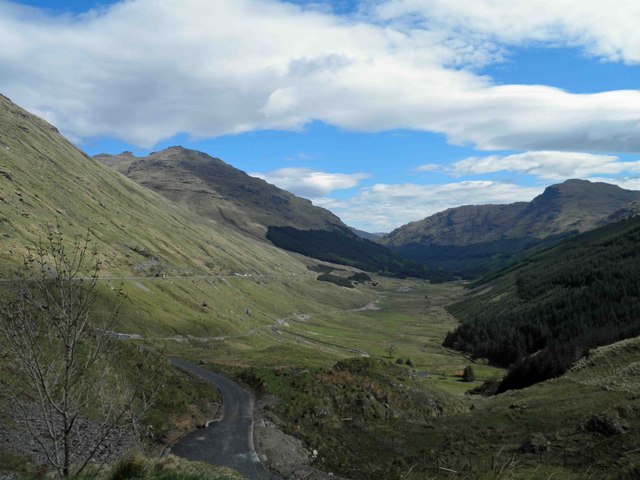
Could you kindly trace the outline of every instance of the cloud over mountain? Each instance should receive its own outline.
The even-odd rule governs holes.
[[[530,200],[545,189],[541,186],[527,187],[509,183],[489,181],[464,181],[442,184],[425,185],[415,184],[376,184],[371,187],[364,188],[356,195],[346,200],[314,199],[314,203],[329,209],[339,216],[347,218],[347,213],[350,224],[357,227],[365,225],[373,231],[388,231],[401,225],[451,207],[468,204],[502,204],[525,200]]]
[[[361,180],[369,178],[368,174],[361,173],[351,174],[318,172],[308,168],[284,168],[265,173],[253,173],[252,175],[262,179],[279,187],[305,197],[318,197],[327,195],[333,191],[352,188],[358,185]]]
[[[570,178],[588,178],[597,175],[617,175],[625,172],[640,173],[640,161],[621,161],[618,156],[606,155],[600,155],[576,152],[536,151],[507,155],[496,155],[481,157],[470,157],[454,163],[450,170],[452,174],[457,175],[482,174],[509,171],[527,174],[546,180],[556,180]]]

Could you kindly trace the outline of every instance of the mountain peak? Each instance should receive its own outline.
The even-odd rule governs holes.
[[[197,151],[192,149],[189,149],[180,145],[173,145],[156,152],[151,152],[150,155],[166,153],[176,153],[191,152],[195,153],[204,154],[204,152]]]
[[[595,191],[600,190],[619,191],[623,191],[625,190],[616,185],[603,182],[593,182],[589,180],[577,179],[569,179],[564,182],[548,186],[545,190],[552,189],[571,191]]]
[[[589,180],[575,178],[571,179],[568,179],[561,183],[556,185],[592,185],[595,183],[604,183],[602,182],[592,182]]]
[[[347,228],[338,217],[327,210],[313,205],[309,200],[302,198],[268,183],[261,179],[253,177],[215,157],[203,152],[179,146],[172,146],[139,158],[128,155],[107,156],[101,155],[95,158],[117,170],[138,183],[155,191],[203,216],[221,223],[230,225],[244,232],[263,238],[269,226],[285,226],[308,230],[333,230],[337,228]]]
[[[416,222],[412,222],[395,230],[381,239],[381,243],[414,260],[429,261],[433,264],[451,262],[468,254],[465,269],[474,261],[477,267],[473,274],[481,272],[489,266],[501,265],[515,254],[544,243],[548,245],[562,236],[590,230],[611,221],[616,213],[622,217],[636,215],[637,209],[631,202],[640,200],[640,192],[627,190],[611,184],[578,179],[571,179],[562,183],[551,185],[529,203],[524,202],[504,205],[463,206],[446,210]]]

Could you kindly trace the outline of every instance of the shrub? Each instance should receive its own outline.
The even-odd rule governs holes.
[[[493,377],[487,380],[477,387],[469,391],[468,393],[476,395],[489,396],[497,395],[501,381],[501,379]]]
[[[371,277],[367,274],[363,272],[358,272],[356,273],[355,273],[349,277],[348,276],[348,280],[361,283],[367,282],[371,281]]]
[[[140,456],[135,455],[126,457],[119,461],[117,465],[113,469],[110,476],[110,480],[117,480],[140,479],[145,476],[146,463],[144,458]]]
[[[471,382],[475,380],[475,374],[472,367],[469,365],[470,366],[466,366],[463,372],[463,381],[466,382]]]
[[[329,282],[339,286],[350,288],[354,288],[350,280],[346,278],[338,276],[328,273],[323,273],[317,277],[317,280],[322,281]]]

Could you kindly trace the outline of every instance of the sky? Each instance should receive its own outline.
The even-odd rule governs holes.
[[[141,156],[176,144],[200,150],[332,210],[349,225],[372,232],[386,232],[444,209],[461,205],[528,201],[550,185],[573,177],[612,183],[640,190],[640,3],[636,0],[359,0],[109,0],[0,1],[0,93],[58,127],[65,136],[89,154],[131,152]]]

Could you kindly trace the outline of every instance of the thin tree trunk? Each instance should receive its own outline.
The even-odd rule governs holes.
[[[69,420],[67,411],[65,411],[64,414],[63,429],[64,427],[64,456],[63,473],[63,477],[68,478],[70,474],[71,440],[71,430],[69,426]]]

